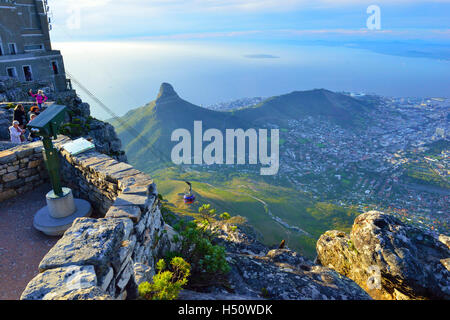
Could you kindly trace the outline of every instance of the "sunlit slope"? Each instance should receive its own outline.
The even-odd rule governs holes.
[[[151,170],[158,168],[165,167],[170,160],[171,149],[176,144],[171,141],[171,136],[174,130],[179,129],[187,129],[193,136],[194,128],[194,121],[202,121],[204,131],[210,128],[216,128],[220,130],[227,128],[244,128],[248,125],[238,119],[231,113],[218,112],[199,107],[180,98],[174,90],[171,85],[164,83],[161,87],[160,91],[156,100],[143,107],[130,111],[124,116],[118,119],[109,121],[113,124],[122,142],[129,160],[133,165],[142,170]]]
[[[201,172],[180,173],[175,167],[154,172],[153,176],[158,186],[158,191],[168,202],[168,206],[172,211],[182,215],[195,216],[199,206],[205,203],[210,203],[221,212],[227,212],[234,216],[244,216],[261,237],[262,241],[268,246],[277,246],[283,239],[287,241],[289,247],[298,251],[311,258],[315,257],[315,244],[320,235],[329,229],[349,230],[358,212],[327,204],[316,203],[306,195],[298,192],[291,188],[274,185],[266,182],[260,178],[247,175],[237,176],[227,178],[220,174],[216,174]],[[196,203],[192,206],[184,204],[183,195],[186,188],[185,180],[192,182],[194,191],[197,197]],[[275,221],[274,216],[279,218],[285,223],[292,227],[297,227],[305,232],[299,232]]]
[[[345,95],[322,89],[309,91],[295,92],[270,98],[255,106],[229,112],[221,112],[210,110],[198,106],[181,99],[170,84],[162,83],[157,99],[143,107],[132,110],[121,118],[110,120],[119,136],[131,163],[140,169],[149,171],[159,168],[165,168],[170,160],[171,151],[175,143],[171,141],[171,136],[174,130],[182,128],[194,134],[194,121],[202,121],[204,131],[210,128],[220,129],[224,133],[225,129],[252,128],[258,129],[265,128],[274,124],[282,127],[290,119],[300,119],[306,116],[321,116],[343,126],[358,127],[365,122],[365,113],[370,107],[360,101]]]
[[[131,111],[121,118],[111,121],[122,141],[130,163],[139,169],[151,175],[157,183],[159,192],[169,201],[168,205],[174,212],[194,216],[200,204],[209,203],[222,212],[226,211],[235,216],[239,215],[245,217],[261,236],[262,241],[270,246],[277,246],[283,239],[287,240],[288,246],[303,253],[313,259],[315,255],[315,244],[318,237],[326,231],[332,229],[349,230],[357,214],[355,210],[347,209],[315,201],[310,195],[301,193],[288,183],[277,182],[265,179],[256,173],[244,172],[238,167],[221,166],[213,168],[174,168],[169,155],[175,143],[171,141],[172,132],[177,129],[186,129],[193,134],[194,121],[202,121],[204,131],[210,128],[216,128],[224,132],[225,129],[268,128],[274,124],[283,128],[286,121],[307,116],[319,116],[341,125],[358,127],[365,121],[364,114],[370,107],[362,102],[345,95],[321,89],[301,92],[296,92],[267,99],[258,105],[230,112],[218,112],[199,107],[180,98],[171,85],[163,83],[156,100],[143,107]],[[198,202],[193,206],[186,206],[183,201],[183,193],[186,187],[184,180],[192,181]]]
[[[346,127],[358,126],[364,118],[364,114],[369,110],[369,106],[361,101],[355,99],[346,95],[336,93],[323,89],[318,89],[307,91],[296,91],[291,93],[270,98],[255,106],[235,111],[235,115],[240,118],[256,123],[278,123],[292,119],[299,119],[306,116],[322,116],[333,122]]]

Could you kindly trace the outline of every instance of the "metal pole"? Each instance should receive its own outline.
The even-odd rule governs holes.
[[[61,184],[59,170],[59,158],[57,150],[54,147],[51,138],[45,136],[43,139],[44,150],[45,149],[44,155],[44,159],[47,169],[49,173],[51,183],[55,194],[60,197],[64,196]]]

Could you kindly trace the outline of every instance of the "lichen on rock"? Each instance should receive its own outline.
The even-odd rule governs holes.
[[[448,267],[450,252],[448,245],[444,244],[446,237],[441,235],[441,241],[425,231],[404,223],[391,215],[375,211],[371,211],[357,217],[352,228],[350,235],[337,231],[329,231],[320,237],[317,243],[318,262],[352,279],[368,292],[374,299],[450,299],[450,273]]]

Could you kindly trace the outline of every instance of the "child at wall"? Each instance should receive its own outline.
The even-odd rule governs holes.
[[[28,140],[32,142],[39,141],[40,139],[40,137],[35,133],[40,131],[36,129],[30,129],[30,133],[28,137]],[[30,122],[38,116],[34,113],[30,115]]]

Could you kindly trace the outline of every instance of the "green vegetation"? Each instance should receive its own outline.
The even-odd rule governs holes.
[[[91,128],[91,123],[94,118],[90,117],[89,117],[85,120],[79,119],[81,118],[76,117],[74,112],[69,110],[68,112],[71,118],[71,122],[63,124],[60,129],[60,133],[64,135],[68,136],[71,138],[75,138],[79,137],[88,133]]]
[[[354,244],[352,240],[349,240],[347,244],[348,244],[350,250],[354,251],[355,253],[359,253]]]
[[[315,217],[321,220],[327,220],[330,226],[330,228],[343,231],[350,231],[350,227],[353,223],[355,219],[359,214],[358,210],[344,208],[330,203],[318,202],[311,208],[307,208],[307,212],[313,217]]]
[[[300,138],[299,137],[298,142],[302,144],[307,144],[312,142],[308,139],[304,138]]]
[[[426,146],[428,149],[429,150],[425,153],[429,156],[434,156],[439,155],[442,151],[449,150],[450,148],[450,141],[442,139],[434,142],[427,145]]]
[[[149,300],[172,300],[177,299],[180,291],[187,283],[191,268],[189,264],[179,257],[174,257],[171,261],[171,266],[170,270],[166,270],[166,264],[164,260],[159,260],[157,267],[158,273],[153,278],[153,283],[144,282],[139,285],[138,290],[140,297]]]
[[[184,180],[191,181],[199,203],[208,203],[219,210],[228,212],[232,219],[226,222],[238,225],[245,222],[236,216],[243,216],[255,230],[259,240],[268,246],[277,246],[284,238],[291,249],[295,250],[313,260],[316,255],[316,241],[326,230],[337,229],[349,231],[353,223],[353,219],[358,213],[355,209],[336,206],[331,206],[335,211],[326,209],[322,206],[315,207],[316,201],[308,194],[300,192],[289,186],[288,182],[278,181],[274,182],[255,174],[241,173],[236,172],[231,169],[218,172],[193,171],[181,173],[175,167],[156,171],[152,175],[158,186],[159,191],[167,201],[164,206],[170,211],[183,216],[191,216],[198,220],[201,219],[198,210],[201,206],[196,204],[189,206],[184,204],[182,195],[185,187]],[[274,215],[280,218],[290,225],[299,227],[309,233],[310,236],[296,232],[286,228],[272,219],[268,213],[268,209]],[[266,207],[260,200],[265,201]]]
[[[191,181],[199,203],[209,203],[219,210],[228,212],[232,219],[240,215],[244,216],[259,236],[259,240],[269,246],[278,245],[284,238],[290,247],[313,259],[316,254],[315,243],[320,235],[327,230],[337,227],[347,230],[352,226],[353,210],[339,207],[328,210],[316,205],[317,201],[309,194],[297,191],[288,180],[276,180],[269,177],[262,177],[250,168],[247,173],[237,172],[235,168],[211,166],[200,169],[188,168],[182,170],[173,166],[170,159],[171,150],[175,144],[171,140],[171,134],[175,129],[184,128],[193,133],[193,122],[200,119],[203,123],[203,130],[214,128],[221,130],[228,128],[252,128],[263,127],[268,123],[278,125],[283,133],[287,133],[286,124],[288,120],[301,118],[307,116],[322,116],[337,124],[357,128],[359,119],[369,108],[362,102],[347,96],[324,90],[316,90],[292,93],[268,99],[257,105],[230,112],[218,112],[201,108],[182,99],[167,85],[163,85],[157,99],[143,107],[130,111],[118,121],[111,121],[124,146],[130,163],[137,168],[151,175],[157,184],[159,190],[167,200],[166,209],[179,215],[191,216],[198,220],[202,218],[197,205],[187,206],[180,195],[184,193],[185,181]],[[221,260],[221,252],[206,242],[198,245],[203,251],[197,256],[207,255],[214,260]],[[203,259],[202,269],[199,263],[200,257],[194,257],[192,262],[193,270],[209,269],[205,265],[212,264],[214,268],[220,269],[221,261],[215,264]],[[181,229],[189,236],[198,235],[211,242],[197,226],[190,225]],[[281,219],[287,224],[300,228],[306,232],[298,232],[275,221],[269,213]],[[302,176],[305,181],[319,179],[313,174]],[[312,143],[307,139],[299,139],[299,143]],[[286,144],[286,140],[281,138],[280,145]],[[351,186],[346,179],[342,183]],[[182,256],[189,260],[187,252]]]
[[[430,165],[425,162],[421,162],[417,163],[411,163],[406,166],[406,171],[404,177],[409,182],[421,184],[426,185],[430,185],[443,188],[450,188],[450,178],[441,176],[432,169]]]
[[[201,275],[212,278],[220,274],[226,274],[231,270],[226,260],[225,248],[218,245],[213,245],[213,242],[221,227],[231,218],[227,212],[217,215],[215,209],[211,209],[211,205],[207,205],[202,205],[199,209],[199,219],[192,222],[185,222],[182,220],[174,226],[175,230],[181,235],[173,240],[177,242],[181,242],[180,247],[180,252],[173,252],[169,254],[169,258],[173,256],[180,256],[191,262],[192,268],[192,274]]]

